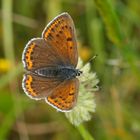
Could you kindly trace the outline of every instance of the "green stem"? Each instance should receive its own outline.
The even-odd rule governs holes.
[[[2,0],[2,15],[3,21],[2,19],[3,33],[3,45],[5,56],[5,57],[11,64],[11,69],[17,68],[16,67],[16,62],[14,48],[14,37],[13,39],[14,34],[13,31],[12,16],[13,0]],[[11,113],[7,116],[7,119],[3,121],[3,124],[5,125],[9,125],[6,127],[3,128],[5,128],[4,133],[4,135],[1,134],[1,135],[6,137],[6,134],[10,131],[10,127],[14,119],[15,121],[19,116],[18,117],[19,113],[20,112],[24,111],[22,109],[21,99],[19,95],[19,91],[17,78],[15,78],[14,81],[9,84],[10,90],[12,94],[12,97],[14,105],[13,110],[13,114],[14,114],[12,118],[10,118],[10,117],[12,113]],[[19,133],[20,139],[29,140],[28,135],[23,135]],[[22,116],[22,122],[24,119],[24,115],[20,115]],[[20,128],[21,130],[20,126],[17,126],[19,131]],[[10,82],[10,77],[8,77],[7,78]],[[0,126],[0,130],[1,128],[2,130],[3,126]],[[26,130],[26,128],[24,125],[24,129]],[[10,70],[9,73],[7,74],[10,74]],[[8,123],[9,121],[9,124]],[[4,140],[4,137],[3,138]]]
[[[12,17],[12,0],[3,0],[2,3],[2,15],[3,19],[2,21],[3,25],[2,23],[3,29],[3,42],[5,57],[10,60],[10,63],[11,61],[13,67],[15,58],[14,52],[13,39],[13,32]]]
[[[82,124],[77,127],[77,128],[79,131],[84,140],[95,140],[92,135],[88,132],[84,126],[84,124],[83,126]]]

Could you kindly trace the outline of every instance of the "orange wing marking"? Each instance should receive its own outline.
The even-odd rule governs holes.
[[[25,56],[26,60],[25,58],[27,64],[27,68],[30,69],[32,68],[33,64],[32,60],[31,59],[31,53],[32,53],[35,46],[35,43],[32,43],[30,47],[29,45],[29,49],[28,47],[27,52]]]
[[[27,91],[30,95],[34,96],[34,97],[38,95],[34,92],[34,91],[31,86],[33,79],[31,75],[27,75],[27,80],[26,78],[25,84]]]
[[[57,19],[52,23],[51,23],[50,27],[49,25],[47,31],[45,33],[45,38],[47,38],[52,31],[54,27],[58,25],[60,21],[61,20]]]

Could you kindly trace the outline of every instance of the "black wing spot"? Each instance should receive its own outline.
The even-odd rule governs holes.
[[[58,101],[58,99],[54,99],[54,102],[57,103]]]
[[[48,37],[53,38],[52,34],[50,33],[49,32]]]
[[[60,29],[59,33],[62,34],[63,33]]]
[[[58,103],[60,105],[63,103]]]
[[[25,57],[27,58],[23,60],[25,60],[29,58],[30,57],[26,55]]]
[[[71,95],[69,96],[74,95],[74,92],[68,94]]]
[[[72,102],[70,101],[65,101],[65,104],[70,104]]]
[[[54,32],[55,32],[54,28],[52,28],[51,31]]]
[[[61,95],[58,97],[62,99],[62,96]],[[58,93],[61,94],[61,93],[62,92]]]
[[[73,30],[71,29],[73,28],[69,27],[70,30]]]
[[[72,41],[72,39],[73,38],[69,37],[68,36],[67,41]]]
[[[66,26],[65,24],[65,28],[68,28],[67,24]]]
[[[56,23],[55,25],[56,29],[58,26]]]
[[[59,37],[59,34],[56,34],[56,37]]]

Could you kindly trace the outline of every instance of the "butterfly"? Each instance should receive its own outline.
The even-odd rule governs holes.
[[[73,21],[71,17],[68,13],[64,12],[53,19],[45,28],[42,33],[42,37],[38,38],[34,38],[29,41],[24,49],[22,56],[22,60],[24,67],[27,71],[23,77],[22,86],[25,93],[31,98],[36,100],[43,99],[50,105],[60,111],[64,112],[72,110],[76,104],[78,94],[79,86],[79,81],[77,77],[83,72],[76,68],[78,61],[78,55],[76,38],[75,29]]]

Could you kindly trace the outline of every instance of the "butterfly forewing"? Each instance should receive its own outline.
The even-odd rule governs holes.
[[[27,43],[27,44],[25,49],[23,53],[22,59],[25,69],[30,70],[30,71],[45,67],[56,67],[61,64],[63,64],[56,51],[54,51],[51,45],[46,42],[43,38],[35,38],[31,40]]]
[[[48,25],[44,30],[42,34],[42,37],[45,38],[46,41],[51,44],[54,49],[59,55],[63,61],[63,63],[67,66],[71,66],[76,67],[77,65],[78,58],[77,47],[75,31],[75,27],[74,26],[73,21],[69,14],[65,13],[62,14],[58,16],[52,21],[48,24]]]
[[[77,100],[79,85],[79,80],[77,78],[73,78],[75,79],[66,80],[54,89],[50,95],[46,98],[47,103],[48,103],[52,106],[56,108],[61,111],[68,111],[72,109],[74,107]]]

